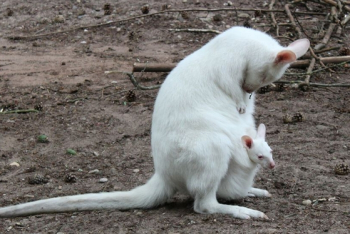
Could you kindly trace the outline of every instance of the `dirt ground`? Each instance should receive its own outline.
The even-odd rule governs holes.
[[[271,27],[259,27],[262,23],[270,24],[269,13],[238,11],[238,18],[235,11],[167,13],[135,19],[102,27],[90,27],[35,39],[11,40],[5,38],[10,35],[38,35],[81,26],[97,24],[140,15],[142,5],[149,4],[150,14],[165,9],[206,8],[234,7],[225,5],[228,1],[189,0],[185,3],[181,1],[110,1],[111,9],[104,10],[105,1],[79,0],[35,1],[3,0],[0,5],[0,104],[2,111],[36,109],[40,111],[20,114],[0,114],[0,207],[46,198],[66,195],[131,189],[146,182],[154,172],[150,148],[150,130],[153,105],[158,90],[136,90],[127,76],[121,73],[104,74],[107,70],[131,71],[133,62],[177,62],[215,36],[211,33],[175,32],[167,29],[184,28],[196,28],[222,30],[237,24],[256,27],[276,37],[276,30]],[[238,220],[226,215],[202,215],[193,212],[193,203],[190,198],[179,195],[163,206],[150,210],[104,211],[40,215],[0,220],[0,233],[211,233],[348,233],[350,228],[350,196],[349,175],[337,175],[334,171],[335,164],[350,164],[349,152],[350,124],[349,88],[339,87],[311,87],[306,91],[286,85],[284,92],[272,91],[257,95],[256,110],[257,123],[265,123],[267,127],[267,139],[274,152],[274,156],[277,166],[273,171],[263,170],[256,176],[256,187],[267,189],[273,195],[271,199],[248,198],[232,203],[263,211],[269,216],[270,220]],[[322,23],[324,31],[328,26],[324,15],[307,15],[298,15],[298,21],[309,35],[314,37],[313,46],[322,39]],[[325,83],[350,83],[347,67],[335,67],[334,72],[324,71],[313,74],[310,82]],[[134,74],[144,86],[160,84],[164,80],[166,73]],[[334,33],[328,46],[350,46],[350,30],[348,25],[340,34]],[[233,1],[236,8],[257,8],[268,9],[268,1]],[[296,32],[290,27],[281,26],[279,40],[284,46],[290,42],[286,37],[296,38]],[[291,124],[283,124],[283,117],[288,114],[292,116],[299,112],[303,113],[304,121]],[[330,6],[308,2],[308,7],[317,12],[326,13],[330,11]],[[276,13],[277,21],[283,23],[289,22],[284,13]],[[49,139],[48,143],[39,143],[37,137],[44,133]],[[339,56],[338,50],[332,50],[319,56]],[[304,5],[296,5],[292,11],[309,11]],[[281,78],[288,81],[306,78],[293,75]],[[274,9],[283,9],[287,1],[278,1]],[[136,101],[126,97],[129,90],[134,90]],[[68,154],[67,149],[75,149],[76,155]],[[312,205],[303,205],[304,200],[310,200]],[[101,178],[108,178],[107,182],[101,183]],[[306,72],[294,69],[287,72]]]

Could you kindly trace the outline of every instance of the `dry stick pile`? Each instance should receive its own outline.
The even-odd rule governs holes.
[[[330,17],[330,23],[325,35],[321,42],[317,44],[314,48],[310,47],[311,59],[299,60],[289,66],[292,68],[303,68],[307,67],[306,73],[289,73],[289,75],[304,75],[305,77],[304,81],[278,81],[275,83],[298,83],[299,87],[311,86],[328,87],[350,87],[350,84],[330,84],[310,83],[311,75],[319,71],[328,70],[332,73],[331,67],[327,67],[325,64],[334,63],[339,63],[333,67],[342,66],[346,66],[349,61],[350,63],[350,55],[346,56],[326,57],[320,57],[316,55],[329,50],[340,49],[337,47],[323,49],[331,38],[334,30],[338,25],[338,30],[337,34],[340,34],[343,27],[347,24],[350,19],[350,14],[341,21],[338,19],[343,10],[350,12],[350,7],[346,4],[350,5],[350,2],[343,1],[343,6],[340,1],[336,2],[332,0],[324,1],[320,1],[315,1],[325,4],[331,4],[331,13],[325,15],[327,16],[326,21]],[[286,4],[283,10],[273,10],[275,0],[271,0],[268,10],[260,9],[243,9],[245,11],[257,11],[270,13],[270,16],[272,23],[271,25],[259,25],[262,26],[271,26],[276,29],[276,37],[284,37],[280,35],[280,26],[292,26],[297,33],[299,39],[303,37],[303,33],[311,42],[313,40],[306,33],[296,17],[297,14],[306,15],[306,14],[315,15],[315,12],[291,12],[290,8],[290,4]],[[177,65],[174,63],[134,63],[133,72],[169,72]],[[169,31],[182,32],[191,32],[214,33],[218,34],[222,32],[210,29],[169,29]],[[132,82],[137,89],[154,89],[159,88],[159,85],[147,87],[139,85],[132,73],[127,73]],[[276,11],[278,13],[286,13],[289,19],[290,23],[277,23],[275,16]],[[314,71],[314,70],[316,63],[318,63],[324,68]],[[306,4],[300,0],[291,2],[295,4],[300,3]],[[239,11],[243,11],[241,9],[236,8],[230,10]],[[215,9],[218,11],[221,9]]]

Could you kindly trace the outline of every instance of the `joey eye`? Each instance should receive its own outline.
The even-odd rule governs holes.
[[[258,155],[258,159],[260,159],[260,160],[264,158],[264,156],[260,155]]]

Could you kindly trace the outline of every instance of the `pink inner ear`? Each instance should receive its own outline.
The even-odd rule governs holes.
[[[296,61],[296,57],[295,53],[289,50],[282,50],[284,51],[280,51],[277,55],[274,62],[276,64],[284,64],[291,63],[295,61]]]
[[[247,147],[250,149],[252,146],[252,139],[248,136],[243,136],[243,139],[246,146]]]

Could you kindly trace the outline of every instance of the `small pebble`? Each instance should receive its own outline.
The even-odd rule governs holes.
[[[95,151],[94,150],[93,155],[97,157],[98,155],[99,157],[99,153]]]
[[[293,123],[293,117],[291,115],[287,114],[288,115],[283,116],[283,123],[287,124],[288,123]]]
[[[223,17],[219,14],[217,14],[213,16],[213,21],[214,21],[218,22],[223,20]]]
[[[11,164],[10,162],[10,166],[14,166],[19,167],[20,165],[20,164],[16,162],[12,162]]]
[[[133,172],[137,173],[141,170],[138,169],[134,169]]]
[[[248,18],[251,16],[249,14],[245,13],[239,13],[238,16],[240,18]]]
[[[312,201],[311,203],[311,200],[304,200],[302,203],[302,204],[307,206],[311,205]]]
[[[80,16],[87,14],[86,13],[84,9],[79,9],[77,13],[79,17]]]
[[[145,5],[141,7],[141,12],[144,14],[148,14],[149,12],[149,5]]]
[[[109,180],[106,178],[102,178],[98,181],[101,183],[105,183]]]
[[[316,127],[318,130],[327,131],[328,129],[328,127],[323,125],[316,125]]]
[[[97,169],[95,169],[88,172],[90,174],[98,174],[100,171]]]
[[[54,23],[64,23],[65,19],[63,15],[58,15],[54,18],[53,22],[54,20]]]

